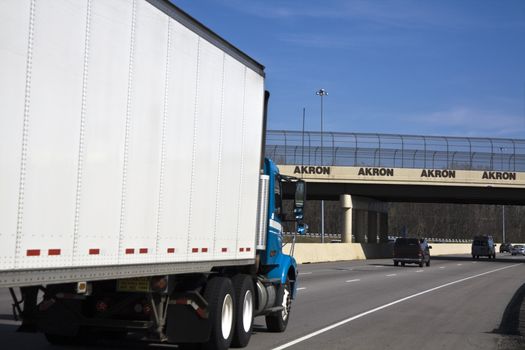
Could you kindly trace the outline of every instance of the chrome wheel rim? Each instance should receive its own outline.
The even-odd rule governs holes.
[[[243,327],[245,332],[249,332],[252,324],[253,318],[253,295],[252,293],[249,289],[245,294],[243,302]]]
[[[231,295],[227,294],[223,301],[221,319],[221,327],[222,335],[224,339],[228,339],[231,333],[233,320],[233,300]]]

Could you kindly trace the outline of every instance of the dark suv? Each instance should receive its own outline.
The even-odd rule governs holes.
[[[511,253],[511,251],[512,247],[513,247],[511,243],[502,243],[500,246],[499,252],[502,253],[506,252]]]
[[[472,243],[472,259],[479,259],[480,256],[486,256],[490,259],[496,259],[496,245],[493,240],[492,236],[483,236],[475,236]]]
[[[397,238],[394,244],[393,259],[395,267],[399,265],[400,262],[403,267],[407,263],[411,263],[418,264],[421,268],[425,264],[430,267],[430,254],[429,250],[431,248],[425,239],[409,238]]]

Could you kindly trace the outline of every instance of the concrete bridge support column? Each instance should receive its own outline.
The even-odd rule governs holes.
[[[355,196],[348,194],[342,194],[340,197],[340,202],[343,213],[342,218],[342,242],[348,243],[352,242],[353,235],[356,243],[377,243],[377,236],[379,236],[381,241],[387,241],[388,227],[388,207],[387,203],[368,198]]]

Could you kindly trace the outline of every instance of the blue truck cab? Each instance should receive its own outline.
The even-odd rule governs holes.
[[[259,272],[259,282],[267,289],[269,296],[275,292],[275,301],[266,304],[276,306],[260,310],[266,314],[266,323],[270,331],[283,331],[286,327],[291,307],[291,302],[296,293],[297,264],[294,257],[283,252],[283,222],[292,221],[296,223],[297,233],[304,233],[306,225],[302,223],[303,217],[303,210],[305,195],[305,183],[300,179],[280,174],[278,167],[269,159],[265,159],[263,172],[267,176],[268,186],[267,214],[266,247],[258,252],[260,261]],[[294,206],[293,213],[286,213],[283,204],[283,199],[293,196],[294,200]],[[258,285],[258,292],[262,287]],[[265,300],[264,295],[261,299]]]

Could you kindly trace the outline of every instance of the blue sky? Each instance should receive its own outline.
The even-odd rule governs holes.
[[[174,3],[239,48],[266,66],[266,85],[270,92],[269,129],[301,130],[302,108],[306,108],[306,130],[318,130],[320,126],[320,102],[314,91],[324,87],[330,94],[325,98],[324,129],[328,131],[364,132],[525,138],[525,0],[391,0],[327,0],[323,1],[297,0],[173,0]]]

